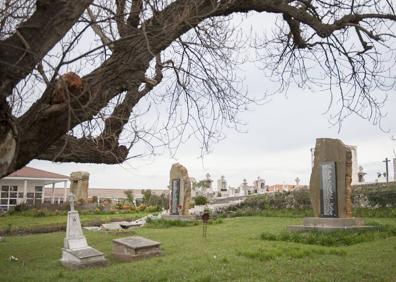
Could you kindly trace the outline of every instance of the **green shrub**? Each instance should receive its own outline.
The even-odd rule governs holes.
[[[200,195],[194,198],[195,205],[206,205],[208,203],[208,199],[204,196],[202,195]]]

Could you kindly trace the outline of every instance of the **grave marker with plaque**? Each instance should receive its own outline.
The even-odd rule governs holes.
[[[172,180],[172,184],[171,205],[171,209],[170,214],[174,215],[178,215],[180,213],[178,212],[180,193],[180,179],[174,179]]]
[[[350,229],[355,229],[359,230],[373,227],[365,226],[362,219],[352,217],[352,155],[351,146],[348,146],[338,139],[322,138],[317,139],[314,154],[314,159],[310,182],[310,193],[311,201],[315,217],[310,217],[304,218],[304,225],[301,226],[297,225],[289,226],[288,229],[295,232],[301,232],[313,230],[322,231],[330,231]]]
[[[337,194],[336,171],[336,162],[322,162],[320,165],[320,217],[338,217],[337,208]]]
[[[189,212],[189,206],[191,199],[191,181],[188,175],[187,168],[178,163],[172,165],[170,172],[170,179],[169,186],[171,190],[169,194],[169,215],[164,215],[163,218],[172,219],[184,220],[185,219],[190,219]]]

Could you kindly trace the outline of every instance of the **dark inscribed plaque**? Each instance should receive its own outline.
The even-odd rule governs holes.
[[[178,215],[179,196],[180,192],[180,179],[173,179],[172,182],[171,208],[171,214],[174,215]]]
[[[337,202],[336,167],[336,162],[322,162],[320,165],[320,217],[338,217],[337,208]]]

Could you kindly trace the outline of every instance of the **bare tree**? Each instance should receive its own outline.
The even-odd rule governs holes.
[[[219,138],[222,125],[237,123],[236,115],[251,101],[242,89],[235,70],[238,53],[246,38],[241,37],[232,20],[234,14],[254,12],[277,14],[277,29],[273,35],[266,34],[254,43],[265,74],[279,80],[282,89],[295,82],[302,86],[326,86],[342,105],[335,118],[341,120],[353,112],[370,119],[380,119],[382,100],[372,94],[375,89],[393,90],[394,77],[391,72],[395,60],[392,45],[394,34],[392,26],[396,19],[392,3],[388,0],[362,0],[346,1],[330,0],[186,0],[53,0],[4,0],[0,10],[0,176],[4,176],[20,168],[33,159],[114,164],[123,162],[131,156],[130,151],[141,143],[154,146],[154,140],[165,143],[180,139],[185,133],[200,136],[205,150],[211,138]],[[151,129],[139,122],[137,104],[145,96],[154,104],[167,104],[168,122]],[[158,136],[154,132],[167,132]]]

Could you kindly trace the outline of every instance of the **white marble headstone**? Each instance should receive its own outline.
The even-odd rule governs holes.
[[[69,211],[68,213],[67,224],[66,236],[64,242],[64,248],[74,250],[88,247],[88,245],[86,239],[83,234],[80,221],[79,215],[77,211]]]

